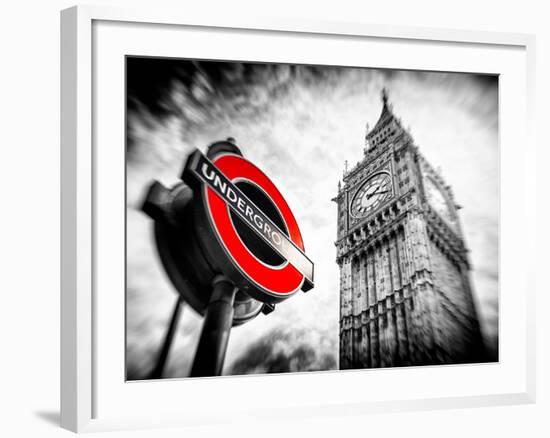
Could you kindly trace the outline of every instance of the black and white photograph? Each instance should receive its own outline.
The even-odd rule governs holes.
[[[432,0],[379,2],[251,1],[100,0],[92,4],[33,0],[7,3],[3,9],[2,129],[3,223],[3,374],[1,436],[50,438],[83,433],[96,437],[213,438],[363,438],[549,437],[550,382],[545,371],[550,363],[550,319],[544,313],[550,306],[546,275],[550,243],[549,160],[546,113],[550,82],[550,29],[542,2],[463,1],[453,5]]]
[[[127,381],[214,376],[471,364],[499,362],[499,79],[497,75],[340,66],[308,65],[126,56],[126,377]]]

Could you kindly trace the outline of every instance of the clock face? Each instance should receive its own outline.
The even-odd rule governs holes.
[[[365,217],[371,212],[375,210],[393,196],[393,192],[390,174],[384,172],[376,174],[371,177],[359,188],[354,197],[350,207],[350,213],[352,217],[359,218]]]
[[[441,189],[435,182],[432,178],[428,177],[424,179],[424,184],[426,191],[426,196],[428,201],[432,207],[440,216],[443,219],[450,225],[454,228],[455,222],[455,218],[446,197]]]

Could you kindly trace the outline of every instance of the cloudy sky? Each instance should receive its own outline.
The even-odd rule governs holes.
[[[335,260],[336,206],[332,201],[346,160],[352,165],[362,158],[366,123],[374,125],[381,111],[380,90],[386,86],[395,113],[409,129],[422,152],[453,188],[456,201],[464,207],[460,213],[471,257],[473,286],[487,346],[495,352],[498,340],[498,216],[499,209],[498,86],[496,78],[478,75],[349,68],[182,61],[151,59],[128,59],[127,222],[127,361],[129,378],[144,378],[152,366],[176,297],[175,291],[162,269],[152,239],[151,220],[138,210],[150,181],[156,179],[167,185],[177,183],[186,154],[196,147],[204,151],[209,143],[232,136],[246,156],[266,172],[286,198],[300,225],[308,256],[315,262],[315,289],[306,294],[300,293],[277,306],[276,311],[232,330],[223,374],[337,369],[338,360],[339,274]],[[165,374],[168,378],[188,376],[203,319],[185,305]]]

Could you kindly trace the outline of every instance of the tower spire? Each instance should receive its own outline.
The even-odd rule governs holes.
[[[386,87],[383,87],[381,91],[381,98],[384,106],[387,107],[388,103],[388,92]]]
[[[383,105],[381,113],[378,120],[373,128],[367,131],[365,138],[365,144],[366,148],[365,152],[378,144],[382,144],[387,137],[385,134],[382,140],[376,136],[387,126],[392,123],[399,127],[399,124],[392,112],[392,106],[389,100],[388,91],[386,87],[383,87],[380,94]]]

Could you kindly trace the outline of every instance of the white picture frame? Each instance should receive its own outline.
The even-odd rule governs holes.
[[[530,266],[534,255],[517,258],[514,254],[534,254],[534,204],[535,169],[533,128],[535,39],[532,35],[422,28],[354,23],[321,22],[237,16],[195,15],[190,11],[135,10],[105,7],[79,6],[62,11],[61,16],[61,378],[61,426],[75,432],[217,423],[254,418],[266,418],[276,412],[289,418],[427,409],[530,403],[535,399],[534,281]],[[117,204],[124,179],[119,159],[96,153],[97,144],[104,139],[120,139],[118,104],[108,106],[115,111],[111,126],[102,122],[104,100],[101,90],[118,101],[124,94],[118,67],[110,65],[110,59],[119,59],[128,41],[133,44],[132,55],[140,43],[143,53],[180,56],[173,38],[190,38],[191,32],[200,32],[205,42],[196,44],[189,58],[204,50],[203,58],[224,59],[207,48],[207,40],[233,31],[235,40],[264,38],[270,42],[295,38],[310,46],[308,62],[317,62],[337,54],[314,48],[327,41],[341,47],[364,44],[392,44],[385,58],[373,48],[373,67],[441,69],[486,72],[502,75],[500,108],[501,176],[501,269],[503,273],[500,294],[500,363],[446,367],[443,372],[433,367],[298,374],[128,383],[120,381],[121,327],[120,300],[107,309],[105,299],[97,300],[105,285],[116,284],[123,273],[103,269],[102,251],[118,252],[122,241],[120,217],[104,217],[109,205],[119,212],[125,206]],[[255,59],[297,62],[299,54],[277,52],[273,47],[234,44],[226,59]],[[420,386],[407,390],[389,389],[387,382],[410,379]],[[473,383],[447,390],[436,383],[461,378]],[[340,389],[359,383],[370,389],[363,394],[350,395]],[[428,62],[412,52],[430,54],[430,50],[450,52]],[[509,199],[522,198],[525,208],[511,211]],[[521,142],[521,157],[509,157],[508,148]],[[518,238],[511,230],[522,223],[528,239]],[[188,402],[172,403],[185,386]],[[234,396],[236,392],[256,393],[255,398]],[[515,184],[508,184],[511,169],[515,164]],[[286,404],[287,393],[293,387],[297,391]],[[259,394],[254,390],[261,384],[267,389]],[[114,187],[112,196],[106,196],[106,187]],[[147,39],[138,37],[147,28]],[[157,400],[147,406],[144,400]]]

